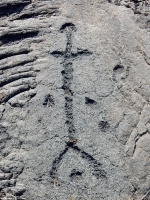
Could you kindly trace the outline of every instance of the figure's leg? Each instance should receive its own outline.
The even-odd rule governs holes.
[[[63,149],[60,153],[55,159],[52,164],[52,167],[50,173],[51,178],[55,178],[53,179],[57,178],[57,171],[61,161],[62,160],[64,156],[67,152],[69,148],[70,147],[66,146],[65,149]]]
[[[84,159],[86,159],[93,168],[94,171],[93,174],[95,176],[98,178],[102,177],[105,178],[106,178],[106,171],[100,168],[102,167],[99,166],[103,165],[101,163],[97,161],[94,157],[89,154],[81,149],[77,146],[74,145],[70,147],[72,148],[72,149],[80,153],[80,156]]]

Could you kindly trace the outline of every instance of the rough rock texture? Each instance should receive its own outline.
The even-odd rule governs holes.
[[[40,0],[0,0],[0,7],[0,200],[102,200],[150,200],[150,28],[149,1],[132,1],[72,0]],[[145,7],[140,7],[142,2]]]

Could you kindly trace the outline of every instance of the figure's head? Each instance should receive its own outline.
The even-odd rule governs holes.
[[[76,28],[74,24],[72,23],[66,23],[62,25],[60,29],[60,33],[61,32],[67,31],[67,29],[74,31],[76,31]]]

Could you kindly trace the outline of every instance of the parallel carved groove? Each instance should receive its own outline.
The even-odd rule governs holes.
[[[1,99],[1,103],[6,102],[13,97],[23,92],[30,90],[31,86],[30,88],[30,85],[26,84],[28,85],[24,85],[18,88],[13,91],[8,93],[9,94],[3,95],[5,96]]]
[[[30,0],[26,0],[26,1],[15,2],[15,1],[13,2],[9,1],[11,2],[7,1],[3,2],[3,0],[0,4],[0,17],[2,17],[10,15],[14,13],[20,13],[24,8],[25,7],[31,3],[31,2]]]
[[[39,16],[58,16],[59,14],[59,12],[57,8],[55,9],[56,8],[53,9],[52,7],[52,9],[40,11],[35,11],[31,13],[31,12],[22,13],[14,19],[17,20],[23,20],[36,17]]]
[[[15,31],[13,32],[8,32],[0,36],[0,40],[2,44],[5,44],[13,42],[20,40],[22,40],[28,38],[36,37],[38,35],[39,31],[37,30],[29,30],[25,31],[21,30],[19,32],[19,29],[16,33]]]
[[[0,49],[0,60],[10,57],[17,55],[25,54],[29,54],[27,53],[31,52],[31,49],[27,48],[23,48],[19,47],[21,48],[17,50],[19,51],[15,51],[15,49],[9,49],[9,51],[5,51]],[[15,46],[14,48],[16,48]]]
[[[31,56],[24,54],[20,55],[22,54],[18,55],[17,55],[13,58],[15,58],[12,62],[12,57],[11,59],[9,58],[5,59],[1,61],[0,62],[0,70],[5,70],[19,66],[20,66],[30,63],[34,62],[37,58],[35,56]]]
[[[20,74],[22,73],[15,75],[13,75],[8,78],[3,78],[5,79],[0,80],[0,87],[2,87],[7,84],[17,80],[20,79],[24,78],[35,77],[36,75],[35,74],[30,72],[25,72],[27,73],[24,73]]]

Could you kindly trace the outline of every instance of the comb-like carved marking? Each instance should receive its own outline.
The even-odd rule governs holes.
[[[22,106],[28,101],[36,94],[35,90],[33,90],[36,86],[36,79],[35,81],[36,74],[33,70],[33,69],[32,65],[30,66],[26,66],[26,64],[31,64],[36,60],[36,57],[32,55],[26,54],[20,54],[20,50],[18,55],[16,55],[18,51],[19,50],[15,51],[10,48],[11,51],[8,51],[11,56],[7,58],[4,58],[4,56],[2,57],[5,59],[0,60],[0,69],[4,71],[3,72],[1,76],[0,74],[0,93],[2,94],[0,100],[1,103],[8,102],[13,106],[18,106]],[[26,51],[24,50],[26,49],[22,48],[22,52]],[[32,51],[28,49],[27,49],[27,51]],[[3,53],[0,55],[4,55],[5,54]],[[15,56],[12,55],[15,54]]]
[[[21,28],[13,28],[4,31],[0,33],[0,37],[1,45],[5,44],[5,46],[1,47],[2,51],[0,53],[0,72],[1,70],[0,79],[0,92],[1,96],[0,99],[0,103],[4,103],[8,102],[11,106],[15,106],[20,107],[24,106],[36,93],[35,89],[36,87],[36,73],[34,72],[33,63],[37,58],[32,51],[32,49],[27,46],[22,46],[21,40],[28,39],[38,36],[39,30],[32,28],[25,29]],[[14,48],[13,42],[17,42],[17,46]],[[9,45],[7,49],[6,46],[8,43],[9,43]],[[29,65],[30,62],[30,67]]]

